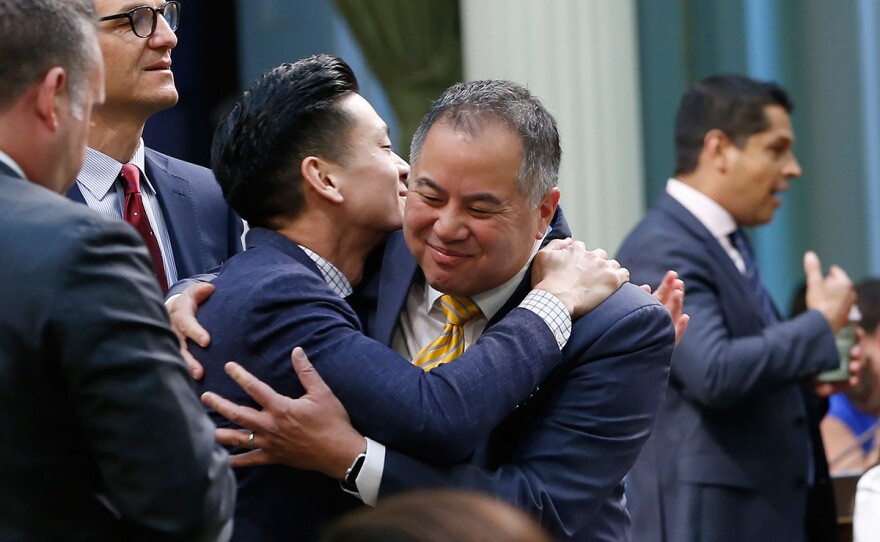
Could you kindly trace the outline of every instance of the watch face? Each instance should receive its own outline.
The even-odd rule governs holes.
[[[347,470],[344,478],[339,482],[342,489],[351,493],[358,494],[358,489],[356,483],[357,478],[362,468],[366,458],[366,453],[360,453],[355,459],[352,464]]]

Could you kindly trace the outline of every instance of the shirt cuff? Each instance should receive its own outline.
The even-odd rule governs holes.
[[[523,300],[518,307],[529,310],[542,318],[556,339],[559,349],[563,349],[571,336],[572,322],[571,315],[561,300],[551,293],[538,289],[533,289]]]
[[[384,469],[385,454],[386,448],[381,444],[366,437],[367,445],[364,463],[355,481],[358,491],[359,496],[364,503],[370,506],[375,506],[378,498],[378,494]]]

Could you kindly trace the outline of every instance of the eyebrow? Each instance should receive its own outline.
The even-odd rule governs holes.
[[[463,199],[467,202],[480,202],[498,206],[503,205],[503,202],[496,196],[490,193],[483,192],[465,196]],[[421,177],[414,182],[417,187],[427,187],[443,195],[449,194],[448,192],[442,188],[429,178]]]

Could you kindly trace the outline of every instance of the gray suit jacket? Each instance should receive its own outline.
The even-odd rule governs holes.
[[[227,528],[232,509],[235,485],[225,452],[214,445],[214,429],[193,392],[152,273],[147,253],[135,231],[123,222],[109,219],[22,179],[0,163],[0,249],[5,256],[0,268],[0,541],[66,541],[215,540]]]
[[[657,419],[655,430],[630,474],[626,491],[633,522],[634,542],[747,541],[797,541],[833,539],[834,514],[822,444],[818,437],[816,400],[809,378],[820,371],[835,368],[839,360],[830,326],[817,311],[808,311],[792,320],[771,325],[764,323],[758,299],[719,243],[697,219],[669,195],[664,195],[624,242],[617,259],[632,272],[632,282],[658,285],[666,269],[675,269],[686,284],[685,310],[691,317],[689,328],[675,350],[667,395]],[[814,483],[811,490],[807,478],[812,465]]]

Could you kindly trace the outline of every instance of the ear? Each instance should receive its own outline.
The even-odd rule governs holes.
[[[535,237],[538,240],[543,238],[556,212],[561,194],[559,188],[553,188],[544,196],[539,204],[538,209],[540,213],[539,229]]]
[[[700,157],[700,161],[710,165],[715,170],[721,172],[726,172],[729,168],[731,164],[732,156],[730,151],[735,149],[733,143],[723,131],[718,129],[712,129],[704,137],[703,149]]]
[[[301,174],[307,187],[310,187],[316,194],[334,203],[338,204],[342,203],[344,199],[340,191],[333,173],[333,169],[330,163],[318,157],[312,156],[305,157],[301,164]]]
[[[69,100],[68,89],[68,79],[63,68],[59,67],[53,67],[46,74],[37,84],[37,93],[35,107],[36,112],[39,118],[48,129],[53,132],[58,129],[58,107],[62,100],[62,96]]]

